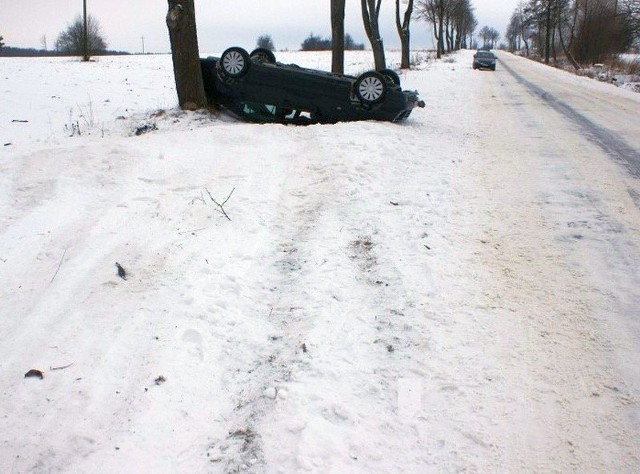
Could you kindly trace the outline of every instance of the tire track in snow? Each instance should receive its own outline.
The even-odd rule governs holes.
[[[516,72],[502,60],[500,65],[520,83],[541,99],[556,111],[580,127],[581,133],[590,141],[600,147],[603,151],[625,167],[634,178],[640,178],[640,152],[627,143],[620,135],[595,123],[586,116],[541,87],[526,79]]]
[[[270,311],[264,316],[273,327],[268,343],[270,354],[266,361],[259,353],[246,373],[238,374],[236,385],[245,387],[236,396],[239,400],[230,422],[227,438],[207,455],[224,462],[224,472],[262,472],[267,468],[260,425],[263,418],[273,410],[278,399],[284,396],[281,387],[290,381],[294,372],[304,368],[307,349],[305,342],[308,333],[314,326],[320,305],[326,302],[314,296],[316,278],[323,278],[327,270],[321,268],[326,262],[322,254],[329,244],[321,237],[324,230],[320,229],[323,215],[339,199],[340,177],[346,176],[346,166],[334,156],[329,156],[323,141],[332,139],[330,134],[325,138],[322,134],[323,128],[309,128],[299,130],[309,143],[304,152],[290,154],[299,158],[292,162],[282,188],[277,216],[274,220],[275,233],[270,247],[264,249],[265,275],[269,280],[264,284],[270,289],[265,298]]]

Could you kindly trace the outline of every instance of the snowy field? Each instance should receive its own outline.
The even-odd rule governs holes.
[[[187,113],[177,110],[170,56],[108,57],[86,64],[68,59],[0,58],[0,472],[13,473],[417,473],[640,473],[640,185],[632,167],[579,127],[614,131],[620,153],[640,155],[639,95],[501,53],[496,73],[471,70],[471,51],[443,61],[429,60],[427,53],[415,52],[416,70],[400,73],[404,89],[417,89],[427,104],[402,124],[367,122],[302,127],[244,124],[225,114]],[[532,94],[518,77],[554,86],[548,92],[578,102],[580,91],[590,94],[580,107],[582,126]],[[329,53],[278,53],[278,60],[329,70]],[[348,53],[346,71],[355,74],[373,67],[370,52]],[[115,261],[127,270],[127,280],[118,277]],[[23,376],[31,369],[42,370],[44,378]],[[392,51],[389,62],[396,67],[400,58]],[[225,217],[211,199],[224,203]]]

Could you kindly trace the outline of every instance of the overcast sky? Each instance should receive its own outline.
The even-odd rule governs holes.
[[[299,49],[300,43],[311,33],[325,37],[330,37],[329,0],[195,0],[198,34],[201,54],[220,52],[231,45],[253,49],[258,35],[270,33],[277,49]],[[87,0],[88,12],[98,19],[110,49],[141,53],[143,35],[146,52],[169,52],[169,42],[165,19],[167,4],[166,0]],[[56,37],[82,12],[82,0],[0,0],[0,32],[7,46],[41,48],[45,34],[48,49],[53,49]],[[480,27],[488,25],[503,33],[518,0],[472,0]],[[383,11],[381,15],[381,30],[386,48],[397,48],[399,44],[394,17],[395,0],[383,0]],[[369,46],[362,25],[359,0],[347,0],[346,29],[356,41]],[[412,48],[432,47],[431,33],[426,24],[414,20],[412,28]]]

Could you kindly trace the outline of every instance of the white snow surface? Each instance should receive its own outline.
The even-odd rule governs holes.
[[[227,115],[178,111],[170,56],[108,57],[87,64],[69,59],[0,58],[0,472],[157,473],[640,473],[640,275],[640,183],[577,129],[515,81],[501,64],[557,87],[565,83],[565,100],[584,91],[603,100],[582,114],[616,131],[638,151],[640,102],[635,94],[500,53],[497,72],[471,70],[471,51],[442,61],[427,60],[427,53],[414,52],[417,68],[401,74],[404,89],[417,89],[427,104],[402,124],[366,122],[301,127],[242,123]],[[280,60],[328,70],[329,53],[278,53]],[[347,71],[354,74],[372,68],[370,53],[348,53]],[[23,377],[29,369],[41,369],[45,378]],[[115,261],[127,270],[127,280],[118,277]],[[397,66],[398,53],[389,52],[391,64]]]

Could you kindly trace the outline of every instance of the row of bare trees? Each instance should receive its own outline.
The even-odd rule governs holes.
[[[513,13],[505,35],[510,50],[523,50],[528,56],[532,50],[543,58],[545,62],[556,61],[559,54],[565,56],[577,70],[581,64],[601,63],[616,54],[627,51],[632,44],[639,39],[640,0],[528,0],[521,2]]]
[[[401,0],[395,0],[395,16],[396,26],[401,42],[401,68],[410,68],[410,23],[415,11],[416,17],[432,25],[437,46],[437,57],[441,58],[443,53],[465,48],[472,43],[472,35],[478,24],[470,0],[415,0],[403,0],[404,8],[401,7]],[[361,0],[361,5],[364,27],[373,51],[376,70],[385,69],[384,45],[379,30],[379,16],[382,0]],[[344,26],[344,6],[345,0],[331,0],[332,16],[332,28],[335,34],[339,34]],[[340,50],[334,53],[339,61],[343,52]]]
[[[382,0],[361,0],[361,6],[364,28],[371,46],[376,70],[382,70],[386,68],[386,61],[383,40],[380,33],[379,17]],[[332,72],[343,73],[344,69],[345,31],[344,27],[345,17],[345,0],[330,0],[331,15],[332,43]],[[403,0],[406,6],[403,13],[400,4],[402,0],[395,0],[396,25],[401,42],[401,68],[410,68],[410,26],[414,5],[414,0]]]
[[[470,0],[418,0],[416,4],[418,18],[426,21],[432,26],[437,48],[437,57],[440,58],[444,53],[463,48],[471,47],[473,40],[472,36],[478,24]]]
[[[482,45],[484,48],[488,48],[492,49],[495,48],[500,37],[499,32],[495,28],[484,26],[478,33],[479,38],[482,40]]]

